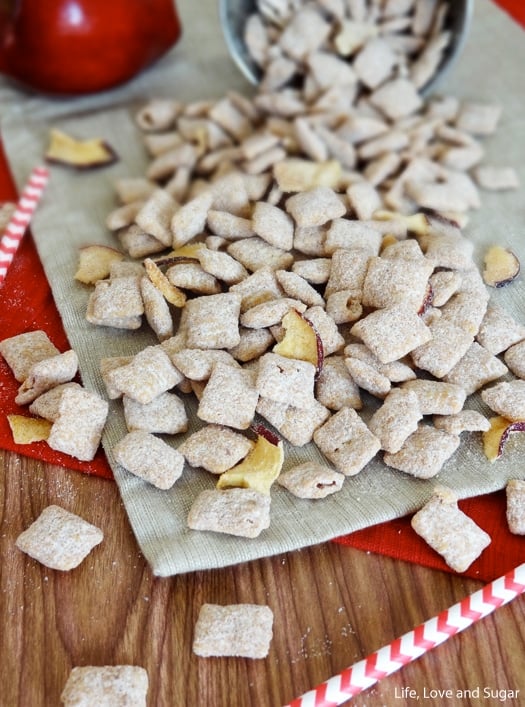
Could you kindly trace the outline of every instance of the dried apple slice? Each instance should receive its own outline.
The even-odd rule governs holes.
[[[50,134],[50,142],[45,154],[46,160],[51,163],[60,164],[80,169],[88,169],[113,164],[117,159],[117,154],[109,144],[99,137],[86,140],[77,140],[59,129],[51,129]]]
[[[277,440],[275,435],[259,426],[255,429],[259,432],[254,446],[242,462],[223,473],[219,478],[217,485],[218,490],[236,487],[251,489],[269,495],[271,486],[279,475],[284,461],[284,452],[282,440]]]
[[[484,265],[483,278],[485,283],[489,286],[499,288],[509,284],[520,274],[520,263],[517,257],[511,250],[500,245],[494,245],[487,250],[484,257]]]
[[[316,368],[316,375],[319,375],[322,369],[324,357],[324,351],[321,339],[313,324],[296,309],[291,309],[283,318],[281,323],[285,330],[284,338],[274,346],[273,352],[285,357],[311,362]]]
[[[144,260],[144,266],[148,276],[151,281],[163,295],[167,301],[177,307],[183,307],[186,301],[186,296],[183,291],[171,284],[155,262],[149,258]]]
[[[125,255],[119,251],[106,245],[89,245],[79,249],[79,258],[78,267],[74,277],[77,280],[85,284],[95,284],[97,281],[105,279],[109,276],[112,262],[124,260]]]
[[[525,432],[525,420],[511,421],[501,416],[497,416],[490,419],[490,429],[482,433],[483,446],[484,452],[488,460],[492,462],[499,458],[503,453],[503,449],[511,434],[515,432]]]
[[[15,414],[9,414],[7,418],[13,437],[13,441],[17,444],[21,445],[30,444],[34,442],[47,440],[51,431],[52,423],[46,419],[29,417]]]

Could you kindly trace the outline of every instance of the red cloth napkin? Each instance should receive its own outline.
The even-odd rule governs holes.
[[[9,270],[0,293],[1,328],[0,335],[1,340],[29,330],[43,329],[60,351],[68,350],[69,344],[31,236],[27,234]],[[513,535],[508,530],[505,514],[505,491],[459,501],[460,508],[492,537],[491,544],[464,574],[488,582],[502,575],[525,561],[525,538]],[[444,561],[411,529],[409,516],[368,528],[337,539],[336,542],[436,569],[451,571]],[[0,356],[0,447],[53,464],[111,479],[113,474],[101,450],[89,464],[54,451],[44,442],[21,446],[14,444],[6,416],[10,413],[29,414],[14,403],[18,385],[4,360]],[[16,191],[0,144],[0,202],[16,200]],[[525,3],[521,0],[495,0],[517,21],[525,27]]]

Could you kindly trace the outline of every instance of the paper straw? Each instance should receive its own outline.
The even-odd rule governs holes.
[[[341,705],[350,699],[424,654],[491,613],[497,608],[507,603],[525,591],[525,563],[505,575],[495,580],[471,595],[410,631],[379,650],[289,703],[286,707],[333,707]]]
[[[37,166],[32,171],[29,179],[19,199],[15,209],[0,239],[0,286],[3,282],[11,263],[40,200],[49,178],[49,172],[47,168],[42,166]]]

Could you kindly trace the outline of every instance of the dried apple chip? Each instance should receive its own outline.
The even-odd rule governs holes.
[[[124,260],[124,254],[117,250],[108,246],[95,244],[79,248],[79,258],[77,271],[74,275],[75,279],[85,284],[93,284],[100,280],[106,279],[110,274],[111,264],[116,261]]]
[[[323,365],[324,354],[322,341],[313,324],[296,309],[290,309],[283,318],[281,323],[285,330],[285,334],[282,340],[274,346],[273,352],[281,355],[287,358],[291,358],[311,362],[316,368],[316,375],[319,375]]]
[[[50,134],[50,141],[45,154],[47,162],[73,167],[79,169],[89,169],[102,166],[106,166],[118,160],[117,155],[113,148],[101,138],[94,138],[86,140],[77,140],[59,129],[51,129]]]
[[[509,284],[520,274],[520,263],[518,258],[511,250],[500,245],[494,245],[487,250],[484,256],[484,261],[483,280],[488,286],[499,288]]]
[[[482,436],[483,442],[483,448],[485,455],[490,462],[494,462],[497,459],[502,456],[505,445],[512,433],[517,432],[525,432],[525,420],[519,420],[511,421],[504,417],[500,416],[495,416],[490,419],[490,426],[489,430],[485,431]]]
[[[8,421],[13,437],[13,441],[17,444],[24,445],[40,441],[44,441],[48,439],[52,424],[50,421],[40,418],[35,418],[22,415],[12,414],[7,416]]]

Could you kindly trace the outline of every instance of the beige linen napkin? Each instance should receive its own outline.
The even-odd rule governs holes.
[[[50,126],[56,126],[78,137],[103,137],[117,150],[121,160],[110,168],[78,174],[53,166],[50,185],[31,229],[72,347],[78,352],[84,385],[106,396],[99,372],[99,361],[102,356],[129,355],[156,341],[146,328],[134,333],[92,326],[84,318],[89,289],[73,280],[79,247],[93,243],[116,244],[105,226],[105,217],[115,205],[113,182],[116,177],[142,175],[147,158],[132,116],[149,97],[168,96],[188,100],[219,97],[230,89],[251,91],[226,52],[213,0],[179,0],[184,32],[183,40],[154,67],[123,87],[94,96],[70,100],[35,97],[2,82],[0,89],[3,140],[12,171],[20,187],[34,165],[41,162]],[[313,544],[414,511],[428,498],[436,484],[448,484],[461,498],[501,489],[509,478],[523,477],[524,441],[516,438],[502,460],[490,465],[483,455],[479,436],[465,437],[459,450],[436,478],[424,482],[386,467],[378,457],[357,476],[347,478],[341,492],[321,501],[298,500],[279,486],[272,490],[271,527],[256,539],[240,539],[230,536],[187,530],[187,512],[200,490],[214,487],[214,476],[188,468],[170,491],[159,491],[115,465],[111,449],[127,433],[120,403],[112,401],[103,443],[141,550],[157,575],[165,576],[199,569],[220,567]],[[487,0],[478,0],[467,48],[439,90],[460,97],[503,104],[504,112],[497,135],[486,140],[486,162],[516,167],[525,186],[524,160],[525,104],[522,69],[525,64],[525,36],[522,30]],[[475,243],[478,263],[486,246],[497,242],[512,246],[525,264],[525,206],[523,191],[483,195],[483,207],[473,215],[466,232]],[[525,285],[523,279],[492,295],[494,299],[525,323]],[[312,444],[303,450],[286,447],[285,468],[305,459],[321,458]],[[195,403],[188,401],[191,429],[196,429]]]

